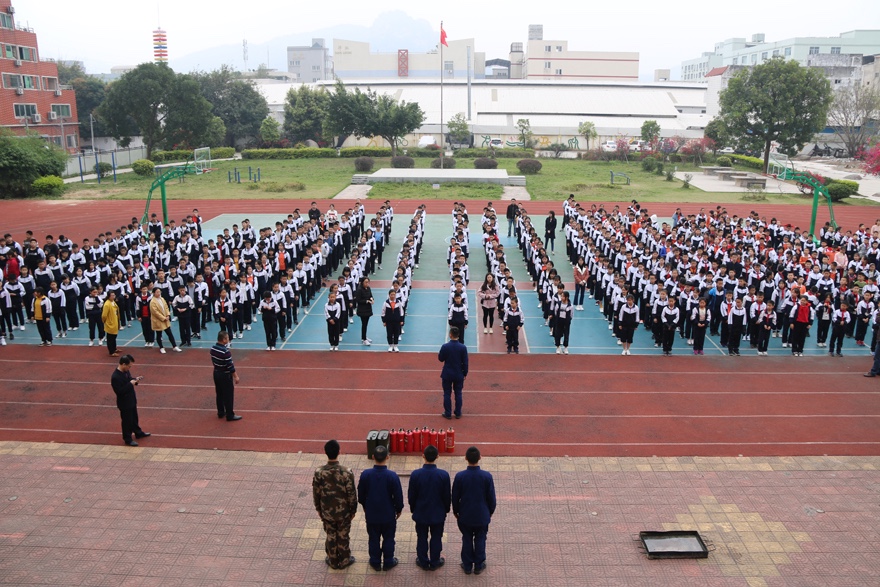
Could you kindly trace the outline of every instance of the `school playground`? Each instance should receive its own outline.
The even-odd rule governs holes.
[[[506,246],[527,317],[520,355],[506,355],[498,327],[492,336],[478,332],[473,292],[486,268],[479,247],[471,248],[471,324],[465,339],[472,354],[462,420],[441,419],[438,349],[444,340],[446,299],[445,242],[451,231],[451,202],[431,201],[422,262],[416,272],[401,353],[388,353],[378,316],[370,322],[371,347],[362,347],[356,318],[337,353],[328,353],[323,317],[313,310],[273,353],[266,352],[260,322],[232,346],[241,381],[236,390],[236,410],[244,419],[233,424],[216,418],[208,345],[216,330],[180,354],[142,348],[139,328],[122,330],[119,343],[135,356],[134,372],[146,377],[138,388],[140,423],[154,434],[135,449],[122,446],[109,377],[116,363],[103,348],[88,348],[82,328],[49,348],[38,348],[28,331],[0,353],[0,585],[367,585],[601,585],[820,586],[876,584],[880,473],[880,383],[860,376],[871,365],[868,351],[847,346],[843,358],[829,358],[809,344],[802,359],[777,346],[768,357],[727,357],[707,342],[706,356],[696,358],[679,338],[670,357],[662,357],[641,330],[630,357],[622,356],[594,305],[576,315],[569,355],[556,356],[515,246]],[[362,454],[369,429],[455,427],[457,450],[439,461],[450,472],[462,468],[464,447],[479,445],[496,480],[500,505],[489,532],[489,569],[481,577],[464,577],[456,565],[458,532],[451,518],[447,525],[446,568],[427,574],[412,565],[415,536],[406,509],[397,529],[399,568],[380,574],[367,567],[366,534],[360,514],[351,533],[358,563],[343,572],[326,570],[322,534],[311,503],[310,480],[327,437],[342,441],[345,464],[358,472],[369,464]],[[4,228],[18,237],[27,230],[79,239],[118,227],[141,212],[135,202],[0,202]],[[631,537],[640,530],[697,529],[716,546],[707,560],[648,561]],[[208,229],[248,218],[280,218],[308,201],[197,201]],[[726,208],[742,215],[751,210],[807,227],[808,207],[746,204]],[[834,212],[846,228],[875,220],[871,207],[841,207]],[[416,455],[394,455],[390,465],[403,476],[420,464]],[[373,282],[377,314],[392,263],[386,263]],[[419,202],[394,202],[397,231]],[[179,219],[192,210],[193,202],[171,201],[170,214]],[[525,206],[534,217],[560,205],[533,201]],[[649,205],[659,217],[669,217],[677,203]],[[396,255],[402,236],[394,233],[386,253]],[[470,216],[478,216],[483,202],[469,202]],[[366,199],[368,215],[379,205]]]

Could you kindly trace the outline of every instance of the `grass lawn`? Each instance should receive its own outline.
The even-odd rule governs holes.
[[[217,171],[199,176],[187,176],[184,182],[173,181],[166,184],[168,199],[331,199],[349,184],[354,173],[353,159],[345,158],[324,159],[228,161],[214,163]],[[541,159],[543,166],[539,174],[526,176],[527,188],[533,200],[559,201],[571,193],[580,201],[625,202],[635,199],[641,202],[657,202],[666,201],[725,204],[746,201],[743,193],[707,193],[694,188],[683,189],[680,181],[667,182],[664,177],[642,171],[640,163],[604,162],[558,159]],[[370,192],[370,199],[463,199],[488,200],[501,198],[501,186],[489,184],[443,184],[437,191],[429,184],[403,183],[376,184]],[[118,175],[118,182],[114,184],[112,178],[103,180],[99,186],[96,181],[69,184],[65,199],[112,199],[143,200],[148,193],[152,180],[128,173]],[[809,196],[768,194],[766,201],[784,204],[804,204],[811,200]],[[611,170],[629,175],[632,185],[609,185]],[[497,163],[511,175],[520,175],[515,159],[500,159]],[[228,172],[237,167],[243,176],[242,183],[227,183]],[[258,167],[261,172],[261,183],[247,183],[247,174],[249,165],[255,174]],[[863,205],[877,205],[870,200],[850,199],[834,206]],[[473,169],[473,159],[458,159],[457,169]],[[701,173],[696,166],[678,163],[678,171]],[[376,158],[376,169],[390,167],[390,158]],[[431,159],[415,158],[416,168],[429,168]]]

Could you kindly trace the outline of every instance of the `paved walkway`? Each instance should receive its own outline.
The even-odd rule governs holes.
[[[718,176],[694,172],[686,172],[692,176],[691,185],[700,190],[712,193],[748,193],[749,190],[745,187],[735,185],[732,181],[721,180]],[[768,195],[785,193],[786,194],[801,194],[796,185],[777,180],[771,177],[767,177],[767,186],[764,191]],[[677,179],[684,182],[686,173],[684,172],[678,172],[674,174]]]
[[[880,457],[717,458],[485,458],[482,465],[495,475],[499,506],[489,530],[488,569],[481,577],[465,577],[456,565],[459,534],[450,516],[444,552],[449,565],[429,574],[414,566],[415,535],[408,508],[397,526],[397,552],[402,564],[390,572],[374,572],[367,566],[366,535],[362,513],[355,519],[352,531],[353,551],[359,562],[345,571],[331,571],[324,565],[323,534],[311,501],[311,475],[324,457],[298,453],[262,453],[149,448],[150,438],[140,448],[0,441],[0,584],[52,586],[190,586],[279,587],[283,585],[440,586],[469,584],[515,586],[618,586],[697,585],[741,587],[875,585],[880,574],[877,493],[880,482]],[[705,560],[648,560],[633,539],[640,530],[696,530],[716,548]],[[405,490],[408,472],[420,465],[416,457],[393,457],[389,465],[402,475]],[[369,464],[363,456],[343,455],[343,463],[359,472]],[[462,457],[442,457],[440,466],[454,472],[464,467]]]
[[[510,200],[515,199],[519,201],[530,201],[531,197],[526,187],[522,186],[503,186],[503,190],[501,200]]]
[[[336,195],[333,199],[345,200],[367,199],[369,192],[372,188],[372,185],[360,184],[356,184],[354,185],[349,185]]]

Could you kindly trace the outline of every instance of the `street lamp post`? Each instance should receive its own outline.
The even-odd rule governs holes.
[[[94,138],[94,118],[92,113],[90,113],[89,116],[90,121],[91,143],[91,147],[93,152],[95,151]]]

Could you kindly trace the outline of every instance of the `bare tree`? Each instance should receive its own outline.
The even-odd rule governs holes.
[[[858,84],[837,91],[831,108],[828,114],[828,123],[834,130],[849,152],[850,156],[854,156],[872,143],[874,138],[878,135],[878,128],[876,122],[880,117],[880,90],[875,87],[866,87]]]

